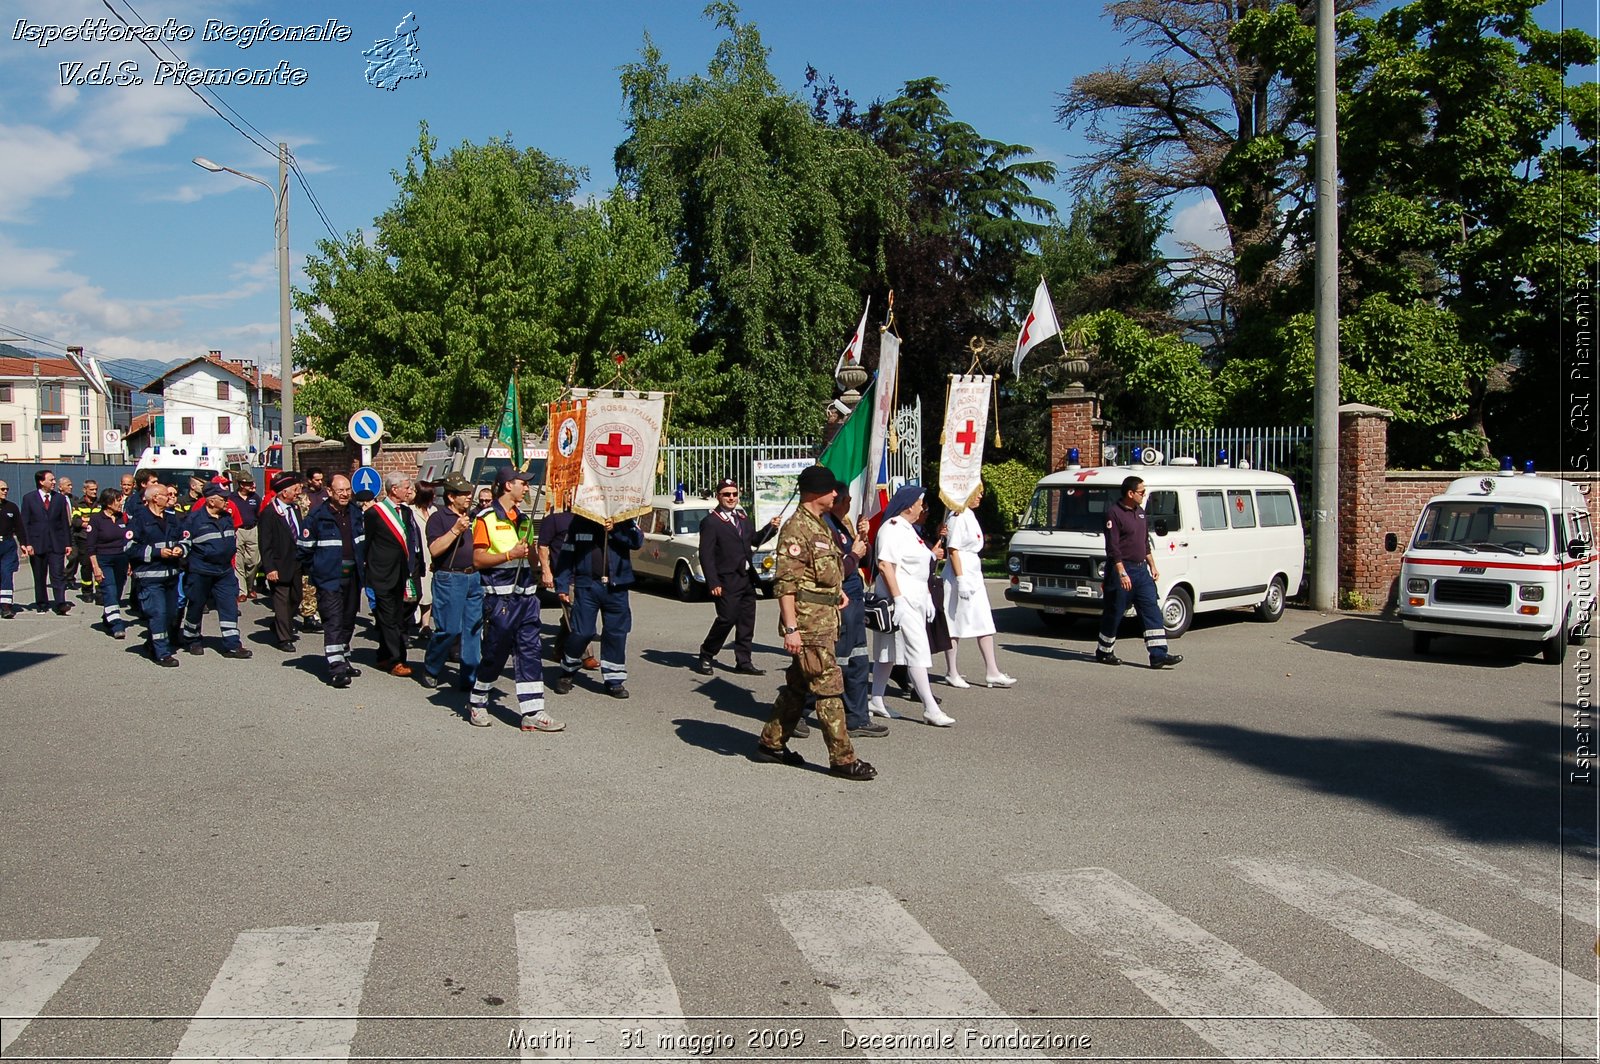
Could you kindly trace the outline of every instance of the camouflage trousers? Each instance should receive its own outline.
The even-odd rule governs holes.
[[[846,765],[856,760],[852,744],[848,736],[842,697],[844,686],[842,671],[837,663],[833,645],[817,646],[805,645],[792,659],[785,673],[785,685],[779,689],[774,707],[774,714],[764,727],[759,742],[770,751],[784,748],[791,737],[805,709],[807,694],[816,696],[815,708],[826,745],[831,765]]]

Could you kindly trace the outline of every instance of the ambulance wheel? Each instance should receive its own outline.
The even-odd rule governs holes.
[[[1427,632],[1415,631],[1412,634],[1412,646],[1414,654],[1421,656],[1426,656],[1430,654],[1431,650],[1432,634]]]
[[[675,569],[674,584],[678,598],[684,602],[692,602],[697,596],[697,588],[687,563],[680,562]]]
[[[1286,594],[1286,582],[1284,577],[1280,575],[1274,577],[1263,600],[1255,607],[1255,616],[1257,620],[1269,623],[1280,620],[1285,610]]]
[[[1541,644],[1542,661],[1547,664],[1558,665],[1562,664],[1565,658],[1568,641],[1566,628],[1564,624],[1562,628]]]
[[[1187,632],[1193,620],[1193,601],[1189,592],[1181,587],[1174,587],[1160,607],[1168,639],[1177,639]]]

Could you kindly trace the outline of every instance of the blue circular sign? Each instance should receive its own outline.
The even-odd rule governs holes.
[[[369,492],[376,496],[382,494],[382,477],[376,469],[370,466],[360,466],[351,477],[351,485],[354,492],[359,493],[364,491]]]
[[[360,410],[351,416],[348,425],[349,434],[355,442],[361,445],[369,445],[377,443],[384,430],[383,420],[376,412],[369,410]]]

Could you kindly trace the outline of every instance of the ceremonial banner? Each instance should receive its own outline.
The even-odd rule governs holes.
[[[549,403],[547,424],[551,435],[546,468],[546,493],[551,511],[557,511],[564,509],[576,491],[582,476],[582,449],[585,419],[585,400],[568,400]]]
[[[524,459],[524,442],[520,414],[520,404],[516,379],[514,375],[508,383],[504,402],[502,417],[495,437],[510,449],[510,455],[513,460],[513,468],[522,470]]]
[[[847,365],[859,365],[861,361],[862,351],[870,302],[869,297],[858,325],[852,337],[841,354],[836,366],[835,377]]]
[[[620,393],[594,391],[582,393],[586,396],[584,423],[580,446],[582,457],[581,476],[572,507],[574,513],[599,521],[620,521],[649,512],[651,508],[664,410],[664,393]]]
[[[981,484],[983,448],[993,378],[985,375],[951,376],[944,426],[939,479],[940,497],[953,514],[963,512],[971,505]]]
[[[880,351],[875,393],[872,398],[872,414],[867,447],[867,474],[863,490],[859,494],[853,493],[857,503],[851,508],[854,516],[874,517],[887,503],[887,477],[886,448],[890,426],[894,413],[900,342],[899,338],[887,330],[880,332]]]

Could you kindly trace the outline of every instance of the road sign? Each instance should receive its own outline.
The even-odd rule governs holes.
[[[370,446],[378,441],[384,430],[383,421],[376,412],[369,410],[361,410],[353,414],[348,424],[348,433],[355,442],[361,445]]]
[[[376,469],[370,466],[360,466],[351,477],[352,492],[359,493],[364,491],[371,492],[374,497],[382,494],[382,478]]]
[[[102,437],[103,451],[108,452],[118,452],[122,450],[122,435],[120,431],[115,429],[103,430]]]

